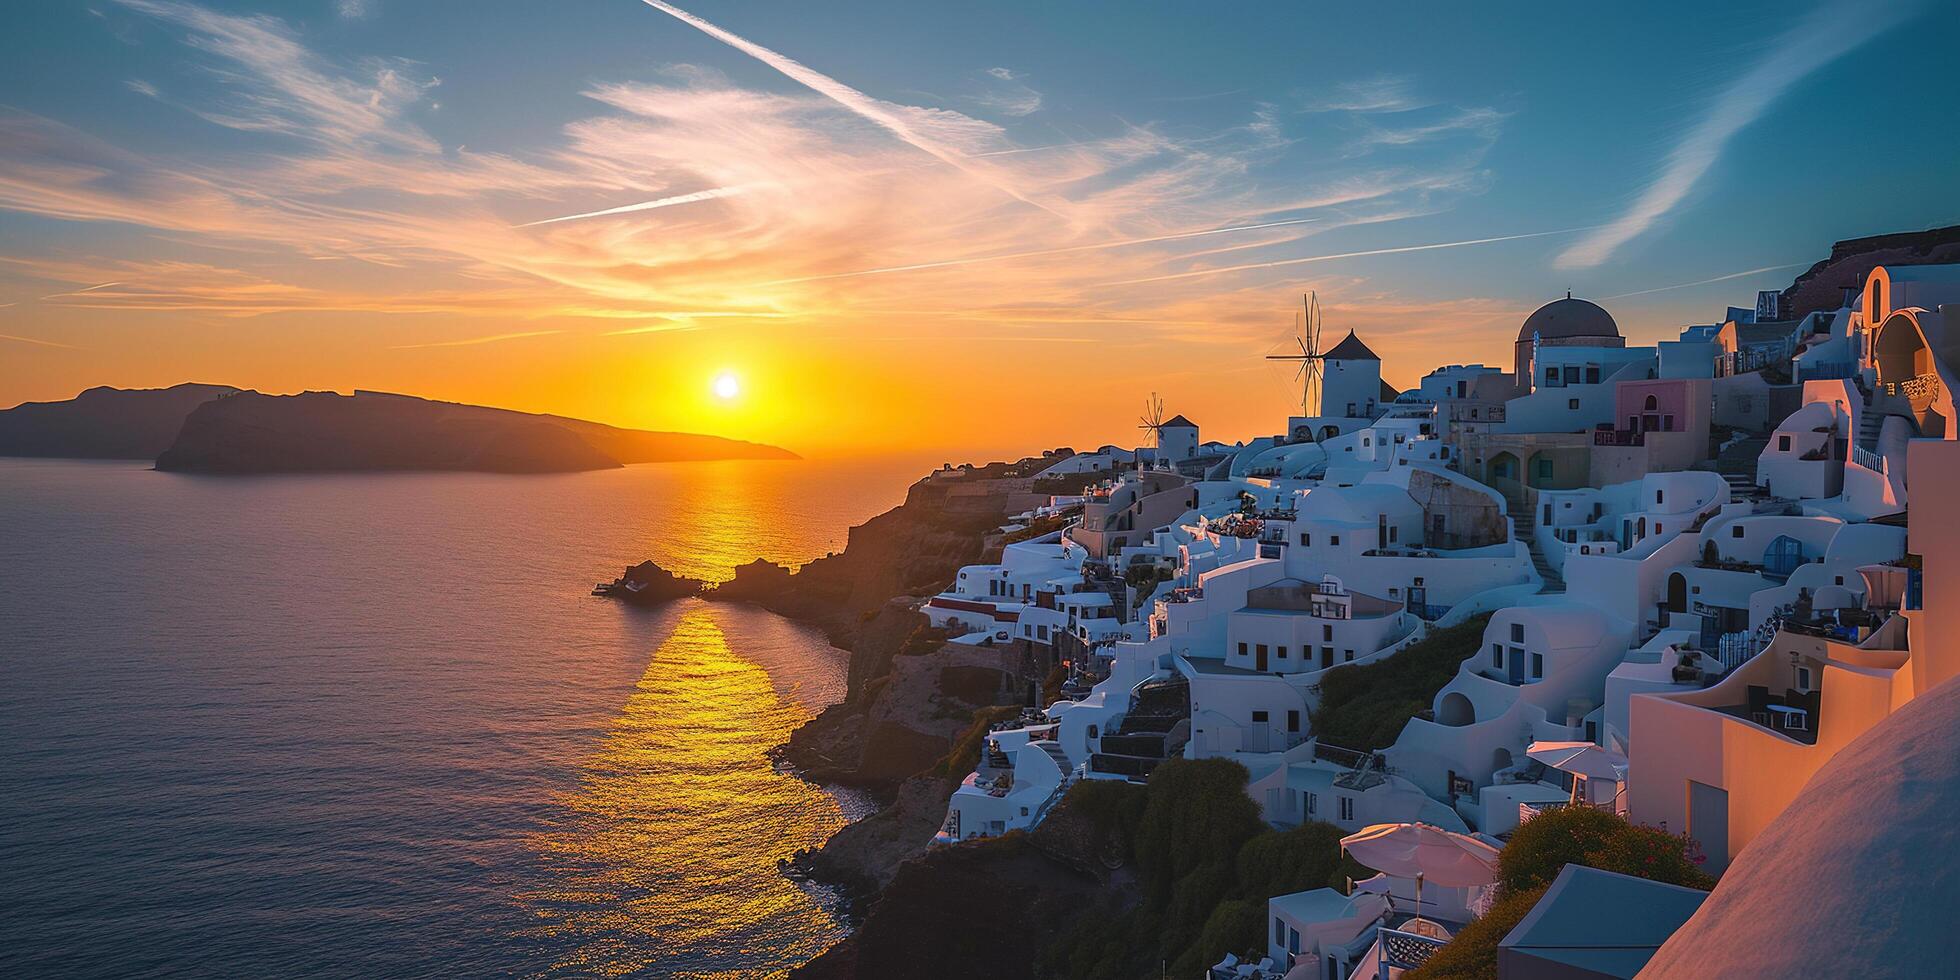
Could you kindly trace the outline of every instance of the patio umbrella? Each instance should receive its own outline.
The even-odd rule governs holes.
[[[1585,741],[1535,741],[1527,749],[1528,758],[1583,779],[1598,778],[1617,782],[1624,779],[1628,761],[1624,755]],[[1578,783],[1574,781],[1573,800],[1578,799]]]
[[[1417,886],[1416,919],[1421,919],[1421,889],[1425,878],[1447,887],[1463,887],[1490,884],[1497,878],[1498,849],[1475,838],[1419,823],[1374,824],[1342,839],[1342,847],[1361,864],[1387,874],[1399,877],[1414,877]]]

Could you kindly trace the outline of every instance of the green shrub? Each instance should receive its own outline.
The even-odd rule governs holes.
[[[1173,976],[1197,976],[1210,965],[1217,962],[1228,952],[1238,955],[1243,960],[1255,962],[1264,955],[1265,943],[1266,901],[1250,899],[1233,899],[1219,903],[1205,920],[1196,940],[1169,969]]]
[[[1241,845],[1265,829],[1257,807],[1243,789],[1250,775],[1240,763],[1225,759],[1192,760],[1172,759],[1159,766],[1148,780],[1148,801],[1137,833],[1135,858],[1149,894],[1160,898],[1170,895],[1177,880],[1204,865],[1217,863],[1231,868]]]
[[[1499,902],[1485,915],[1465,928],[1419,970],[1406,975],[1406,980],[1496,980],[1497,946],[1538,901],[1568,863],[1704,890],[1713,887],[1714,879],[1699,868],[1700,855],[1693,841],[1655,828],[1634,825],[1614,814],[1589,807],[1565,807],[1541,814],[1520,826],[1499,856]]]
[[[1333,825],[1316,821],[1282,831],[1268,831],[1248,841],[1239,851],[1237,861],[1239,893],[1244,895],[1270,897],[1323,887],[1340,887],[1345,876],[1339,843],[1345,832]]]
[[[1571,863],[1703,890],[1713,887],[1714,879],[1698,867],[1699,851],[1690,840],[1650,827],[1636,826],[1612,813],[1588,807],[1564,807],[1544,813],[1519,826],[1500,855],[1499,884],[1505,894],[1525,892],[1551,883],[1566,864]]]
[[[1547,889],[1543,886],[1501,899],[1483,916],[1466,926],[1420,968],[1403,975],[1403,980],[1498,980],[1497,957],[1498,947],[1502,940],[1531,910]]]
[[[1241,953],[1262,947],[1266,901],[1276,895],[1325,886],[1342,875],[1339,829],[1319,822],[1284,831],[1267,829],[1244,787],[1249,776],[1243,766],[1229,760],[1172,760],[1158,766],[1141,793],[1121,782],[1089,781],[1072,788],[1063,808],[1106,833],[1127,833],[1131,842],[1128,854],[1137,869],[1142,899],[1131,908],[1088,911],[1042,958],[1047,975],[1094,980],[1117,980],[1157,974],[1163,965],[1174,975],[1193,975],[1228,952]]]
[[[1367,664],[1341,666],[1327,672],[1319,683],[1321,700],[1311,717],[1313,734],[1325,744],[1369,752],[1392,745],[1409,720],[1429,708],[1437,693],[1456,675],[1462,662],[1478,653],[1490,614],[1482,614],[1455,626],[1432,630],[1429,635],[1387,658]]]

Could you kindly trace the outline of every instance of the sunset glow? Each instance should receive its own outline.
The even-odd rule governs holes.
[[[157,0],[20,10],[5,47],[13,94],[0,116],[0,401],[64,398],[89,385],[156,386],[194,379],[274,391],[380,389],[659,429],[708,431],[830,455],[945,447],[985,451],[1134,440],[1131,406],[1146,394],[1111,365],[1178,364],[1158,381],[1168,403],[1222,434],[1267,432],[1299,395],[1264,355],[1289,333],[1300,294],[1317,289],[1331,329],[1359,329],[1385,360],[1385,380],[1406,388],[1432,363],[1486,360],[1528,312],[1568,288],[1608,299],[1632,340],[1667,337],[1731,293],[1782,285],[1814,255],[1779,243],[1826,240],[1889,225],[1892,216],[1855,214],[1868,174],[1852,159],[1790,210],[1719,159],[1742,125],[1785,125],[1785,89],[1829,77],[1835,109],[1865,101],[1864,128],[1890,129],[1896,101],[1865,97],[1895,73],[1870,70],[1868,39],[1898,18],[1849,16],[1839,3],[1786,29],[1795,60],[1713,87],[1703,70],[1763,36],[1761,18],[1735,18],[1688,39],[1637,11],[1589,10],[1562,19],[1559,31],[1622,39],[1642,86],[1610,83],[1611,66],[1574,62],[1529,10],[1475,16],[1448,6],[1399,27],[1400,71],[1339,40],[1386,30],[1368,10],[1266,7],[1232,21],[1122,8],[1132,44],[1108,46],[1102,13],[1044,11],[1037,47],[1013,17],[835,6],[606,3],[547,7],[372,3],[257,9]],[[767,375],[769,399],[697,398],[703,367],[742,357],[745,389]],[[1884,183],[1902,190],[1938,181],[1937,150],[1895,164]],[[964,412],[936,396],[950,385],[981,383],[1003,396],[985,413]],[[1701,124],[1647,111],[1713,99],[1722,113]],[[467,11],[488,32],[462,45],[436,8]],[[485,66],[525,64],[522,100]],[[1672,146],[1702,163],[1668,168]]]

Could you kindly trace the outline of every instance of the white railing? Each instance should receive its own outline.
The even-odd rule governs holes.
[[[1853,462],[1868,469],[1881,473],[1885,472],[1885,458],[1879,454],[1854,445],[1851,448]]]
[[[1724,634],[1717,639],[1717,660],[1723,665],[1725,673],[1731,672],[1745,663],[1767,646],[1774,633],[1771,629],[1766,637],[1763,630],[1751,631],[1741,631]]]

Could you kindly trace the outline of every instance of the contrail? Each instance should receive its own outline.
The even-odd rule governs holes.
[[[1802,262],[1782,265],[1758,268],[1695,281],[1645,289],[1600,298],[1607,300],[1620,299],[1688,288],[1738,279],[1763,273],[1806,267],[1813,263]]]
[[[60,292],[41,297],[41,299],[51,299],[59,297],[78,295],[116,286],[124,285],[125,281],[115,281],[102,283],[80,289],[64,292]]]
[[[567,221],[629,213],[728,197],[745,192],[748,188],[742,185],[711,189],[602,210],[551,218],[520,224],[514,227],[522,228]]]
[[[509,333],[459,340],[393,346],[389,349],[400,350],[442,347],[467,346],[510,340],[558,334],[562,332],[558,330],[545,330],[525,332]]]
[[[1191,271],[1101,284],[1106,286],[1138,284],[1198,277],[1351,258],[1452,248],[1569,234],[1589,229],[1576,228],[1570,229],[1468,240],[1347,252]]]
[[[641,0],[647,5],[663,12],[748,55],[835,102],[851,112],[887,130],[903,141],[974,178],[1022,202],[1067,220],[1065,216],[1034,200],[982,169],[972,166],[964,155],[941,145],[935,140],[918,132],[911,124],[885,107],[889,104],[867,95],[779,53],[750,41],[661,0]]]
[[[996,255],[877,268],[772,281],[760,285],[779,285],[969,265],[1083,251],[1098,250],[1311,223],[1322,219],[1300,218],[1187,232]]]
[[[0,340],[12,341],[34,345],[75,350],[81,349],[72,345],[33,338],[7,334],[0,334]]]
[[[1796,27],[1763,46],[1771,53],[1719,95],[1708,113],[1670,153],[1660,176],[1642,192],[1627,212],[1559,255],[1553,264],[1559,268],[1591,268],[1604,262],[1622,245],[1640,235],[1677,206],[1721,156],[1727,143],[1742,129],[1761,118],[1772,103],[1809,74],[1857,48],[1902,20],[1906,10],[1882,9],[1885,5],[1831,2],[1813,12]],[[1917,4],[1900,4],[1909,9]]]

